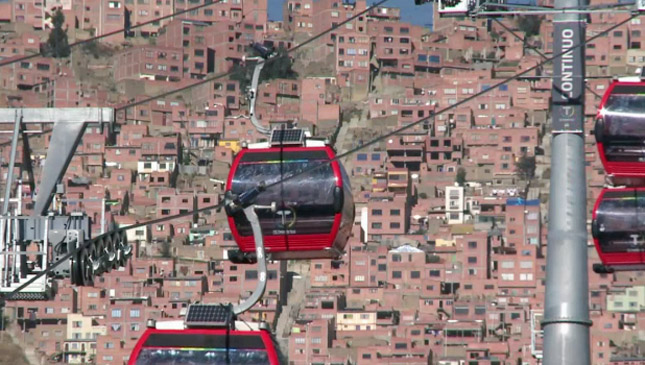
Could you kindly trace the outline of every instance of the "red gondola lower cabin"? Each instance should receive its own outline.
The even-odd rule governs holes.
[[[618,270],[639,270],[645,268],[645,188],[622,188],[620,189],[604,189],[600,194],[593,211],[592,230],[595,245],[603,265],[594,267],[595,272],[608,272]]]

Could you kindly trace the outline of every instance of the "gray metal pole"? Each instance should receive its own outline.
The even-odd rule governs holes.
[[[105,222],[106,206],[105,208],[106,203],[106,199],[102,197],[101,201],[102,205],[101,210],[101,234],[104,234],[105,232]]]
[[[553,60],[552,119],[553,129],[551,161],[551,175],[548,234],[545,307],[543,324],[544,334],[544,346],[543,357],[545,365],[590,365],[590,327],[588,295],[586,203],[586,186],[584,144],[584,92],[585,88],[584,73],[585,47],[581,46]],[[554,53],[559,53],[585,40],[585,18],[578,14],[559,14],[554,17]],[[555,8],[573,8],[587,5],[586,0],[555,0]]]
[[[5,193],[2,209],[2,215],[7,215],[9,206],[15,164],[15,160],[17,152],[17,147],[19,136],[20,126],[22,117],[18,115],[20,111],[16,110],[15,113],[15,120],[12,143],[11,144],[9,167],[7,174]],[[27,151],[23,151],[23,153],[28,153]]]

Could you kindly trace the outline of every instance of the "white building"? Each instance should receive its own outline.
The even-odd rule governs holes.
[[[449,224],[463,224],[464,222],[465,199],[464,198],[464,188],[459,186],[447,186],[445,193],[445,204],[446,218]]]

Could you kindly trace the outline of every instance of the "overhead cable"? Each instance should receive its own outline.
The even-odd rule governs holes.
[[[405,126],[380,136],[362,145],[352,149],[320,164],[310,167],[273,183],[266,185],[267,189],[336,161],[360,151],[365,148],[402,132],[471,101],[505,84],[539,68],[573,50],[581,47],[625,24],[638,16],[637,14],[606,29],[589,38],[584,41],[564,50],[525,70],[503,80],[486,89],[479,92],[440,110],[428,117],[424,118]],[[43,276],[48,274],[56,267],[76,255],[83,249],[112,233],[111,232],[96,237],[85,242],[56,262],[52,263],[47,269],[39,273],[4,297],[7,300]],[[215,209],[220,209],[224,206],[225,200],[218,204],[167,217],[155,219],[148,221],[117,229],[117,231],[125,231],[163,222]],[[376,4],[381,4],[389,0],[383,0]],[[318,38],[323,34],[321,33],[314,38]],[[336,28],[331,27],[328,32]]]
[[[104,38],[127,31],[138,28],[187,13],[222,2],[222,0],[217,0],[215,1],[207,1],[203,4],[190,8],[185,9],[160,17],[152,19],[148,21],[119,29],[106,33],[86,39],[75,42],[69,45],[70,48],[95,41]],[[48,56],[41,51],[37,53],[16,58],[11,58],[4,61],[0,61],[0,67],[10,65],[19,62],[42,56]]]

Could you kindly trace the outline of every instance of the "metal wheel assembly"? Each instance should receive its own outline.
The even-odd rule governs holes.
[[[91,243],[86,249],[88,253],[90,261],[91,261],[92,265],[93,274],[96,275],[100,275],[103,271],[103,267],[101,257],[98,252],[94,243]]]
[[[90,256],[87,249],[82,249],[78,256],[78,265],[83,284],[85,286],[93,286],[94,282],[93,280],[94,276],[94,270],[92,261],[90,260]]]
[[[115,236],[118,237],[118,233],[116,234],[112,233],[105,238],[106,262],[106,266],[109,270],[113,269],[117,269],[119,266],[117,262],[118,255],[116,243]]]

